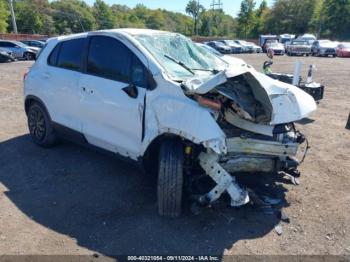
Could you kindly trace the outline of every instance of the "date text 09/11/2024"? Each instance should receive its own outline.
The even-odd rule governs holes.
[[[129,256],[127,257],[127,261],[218,261],[220,260],[219,256],[210,256],[203,255],[199,256]]]

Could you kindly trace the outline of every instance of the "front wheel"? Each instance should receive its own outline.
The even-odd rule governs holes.
[[[33,53],[27,52],[25,54],[24,52],[23,59],[25,60],[29,60],[27,61],[34,60],[35,56]]]
[[[183,146],[180,140],[174,139],[170,139],[162,142],[160,146],[159,154],[158,173],[157,198],[159,215],[163,216],[172,217],[176,217],[180,216],[182,208],[183,180]]]
[[[29,131],[33,141],[38,145],[44,147],[49,147],[55,144],[56,139],[50,118],[43,106],[35,102],[29,106],[27,117],[28,119],[28,125]]]

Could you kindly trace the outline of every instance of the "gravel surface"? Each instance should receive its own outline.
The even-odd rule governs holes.
[[[309,140],[311,148],[305,161],[300,168],[302,174],[299,186],[294,186],[285,178],[274,179],[271,175],[242,177],[258,194],[280,199],[281,203],[269,212],[251,205],[237,210],[218,205],[204,211],[197,217],[187,210],[179,219],[165,219],[157,216],[155,183],[133,166],[109,156],[66,142],[51,149],[43,149],[33,144],[29,137],[23,105],[23,94],[22,78],[25,71],[31,66],[32,62],[18,62],[0,65],[0,254],[91,254],[112,255],[143,254],[289,254],[350,254],[350,130],[344,129],[350,109],[350,59],[330,58],[299,58],[283,56],[274,58],[273,70],[277,72],[293,72],[294,60],[301,59],[304,65],[304,77],[309,64],[316,64],[315,80],[326,85],[325,98],[319,105],[317,112],[297,125]],[[261,54],[239,56],[259,70],[267,57]],[[279,220],[281,209],[283,221]]]

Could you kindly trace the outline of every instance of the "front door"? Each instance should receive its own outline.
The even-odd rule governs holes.
[[[142,123],[144,104],[144,99],[146,92],[146,70],[144,66],[132,51],[121,42],[114,38],[106,36],[90,36],[86,62],[86,71],[80,80],[80,91],[82,95],[81,104],[82,116],[82,129],[85,136],[89,143],[116,153],[135,159],[139,156],[141,150],[142,128]]]

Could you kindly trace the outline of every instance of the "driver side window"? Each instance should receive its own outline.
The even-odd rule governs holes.
[[[87,73],[112,80],[127,83],[132,83],[140,87],[146,87],[146,83],[145,79],[146,71],[145,67],[132,51],[119,41],[111,37],[103,36],[93,36],[90,41],[87,62]]]

